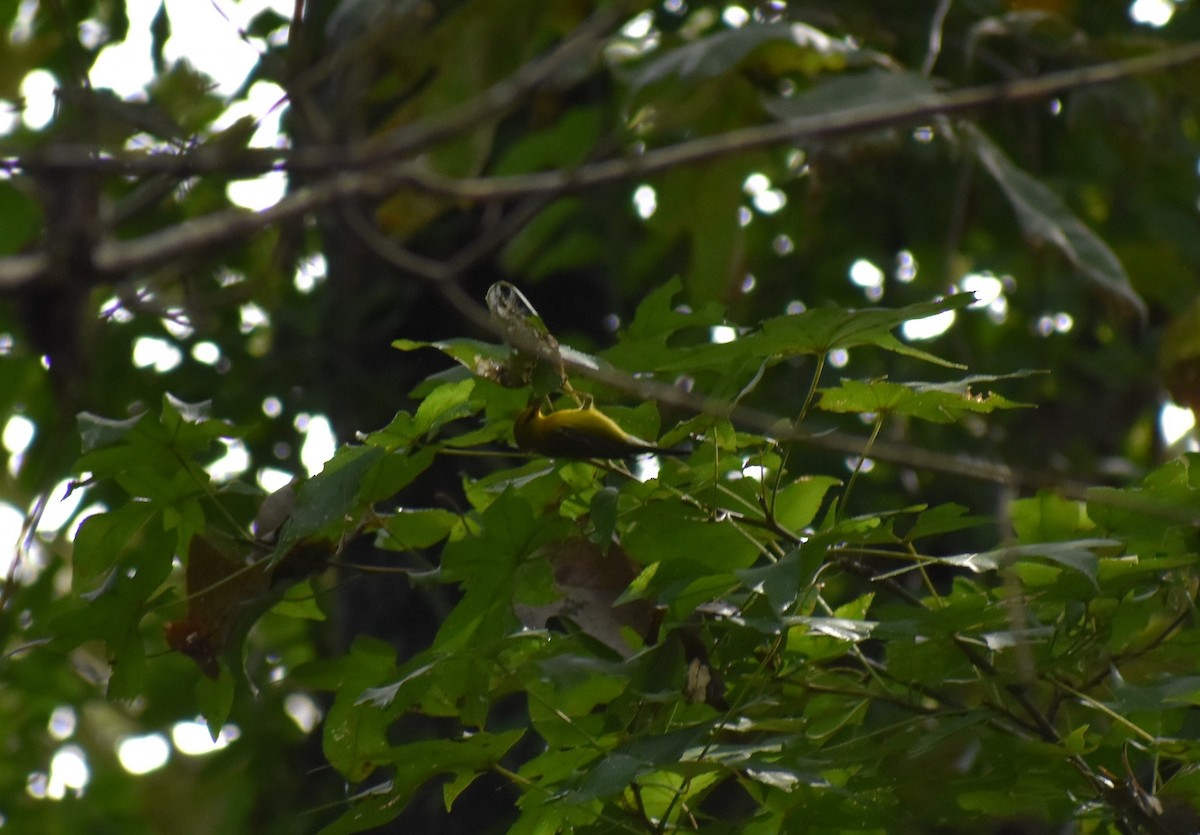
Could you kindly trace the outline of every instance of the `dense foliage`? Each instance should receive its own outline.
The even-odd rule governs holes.
[[[169,46],[183,12],[166,2],[145,17],[154,75],[142,95],[125,99],[88,81],[105,49],[136,35],[135,3],[0,3],[0,95],[20,112],[31,73],[54,76],[58,106],[45,123],[15,118],[0,141],[0,403],[8,477],[0,501],[27,522],[0,594],[0,822],[18,832],[666,832],[1192,832],[1200,825],[1200,625],[1196,621],[1200,459],[1159,432],[1168,397],[1188,407],[1197,397],[1197,14],[1182,4],[1136,2],[1171,19],[1151,28],[1120,3],[1023,2],[631,3],[499,0],[310,3],[248,16],[239,36],[260,54],[241,88],[227,96]],[[626,432],[677,453],[603,460],[578,438],[514,447],[515,419],[598,409]],[[227,112],[276,90],[285,142],[255,139],[256,119]],[[234,204],[238,183],[285,172],[286,194],[258,212]],[[327,419],[339,443],[322,467],[306,452]],[[137,742],[168,756],[137,775]],[[197,718],[219,747],[187,742]]]

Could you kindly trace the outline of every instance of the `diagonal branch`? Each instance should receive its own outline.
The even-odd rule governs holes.
[[[497,196],[569,188],[580,188],[793,141],[829,139],[976,110],[993,105],[1029,102],[1071,90],[1168,70],[1200,60],[1200,41],[1141,56],[1007,81],[878,104],[874,103],[830,113],[745,128],[656,149],[637,156],[584,165],[572,171],[459,181],[475,185],[451,192],[458,196]],[[532,62],[471,101],[436,116],[348,146],[313,146],[288,150],[248,148],[233,155],[225,148],[199,148],[182,155],[168,153],[108,152],[94,147],[64,144],[41,149],[26,156],[0,158],[0,170],[11,174],[40,169],[83,170],[100,173],[131,175],[161,173],[188,176],[211,174],[249,177],[273,171],[344,172],[383,165],[453,137],[476,124],[512,107],[594,40],[574,36],[548,57]],[[483,191],[479,183],[492,183],[491,191]]]
[[[873,103],[823,114],[744,128],[648,151],[640,156],[618,158],[570,169],[508,176],[454,179],[421,172],[411,182],[415,186],[456,198],[483,200],[533,194],[572,191],[661,172],[688,164],[698,163],[791,142],[826,140],[891,127],[923,122],[935,117],[963,113],[999,104],[1019,103],[1039,99],[1072,89],[1097,85],[1200,61],[1200,43],[1193,43],[1152,55],[1047,74],[1041,77],[991,84],[911,98],[884,104]]]
[[[520,196],[562,194],[789,142],[821,140],[927,120],[935,116],[965,112],[996,104],[1029,101],[1071,89],[1168,69],[1200,60],[1200,43],[1192,43],[1151,55],[1003,83],[974,87],[895,103],[866,105],[837,112],[745,128],[649,151],[639,156],[616,158],[571,169],[500,177],[450,178],[426,170],[416,162],[402,161],[360,170],[344,170],[317,183],[294,191],[269,208],[256,214],[240,210],[222,211],[135,239],[102,241],[92,255],[98,273],[111,277],[154,267],[207,248],[244,238],[269,227],[347,199],[383,197],[406,185],[461,199],[491,200]],[[98,158],[93,150],[58,148],[39,152],[36,164],[10,160],[0,162],[0,168],[44,167],[73,168],[128,174],[158,172],[195,173],[197,160],[166,155]],[[317,149],[289,152],[278,167],[300,170],[327,167],[335,158],[343,170],[383,154],[369,149]],[[41,253],[0,259],[0,290],[17,288],[44,275],[50,261]],[[459,115],[438,122],[421,136],[435,142],[452,123],[462,126],[470,113],[453,111]],[[530,88],[514,83],[509,91],[475,112],[475,117]],[[385,143],[392,150],[415,148],[414,133]],[[224,164],[233,165],[225,154]]]

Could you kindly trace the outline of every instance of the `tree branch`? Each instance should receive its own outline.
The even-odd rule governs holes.
[[[464,199],[485,200],[540,193],[573,191],[626,179],[642,177],[688,164],[698,163],[790,142],[826,140],[976,110],[989,106],[1032,101],[1071,89],[1103,84],[1200,60],[1200,43],[1193,43],[1158,54],[1048,74],[1040,77],[980,86],[882,104],[870,104],[838,111],[735,130],[650,151],[639,156],[619,158],[565,170],[506,176],[455,179],[427,173],[416,174],[410,184],[438,194]]]
[[[1050,73],[1037,77],[994,83],[883,104],[870,104],[830,113],[745,128],[649,151],[645,154],[586,165],[573,170],[496,178],[446,179],[448,194],[470,197],[499,197],[553,190],[576,189],[788,142],[821,140],[927,120],[935,116],[957,114],[999,104],[1028,102],[1066,91],[1176,68],[1200,60],[1200,43],[1189,43],[1153,54]],[[199,148],[182,155],[171,153],[108,152],[91,146],[55,145],[30,154],[0,159],[0,170],[12,174],[41,169],[80,170],[125,175],[164,173],[184,177],[208,174],[249,177],[274,171],[317,172],[347,172],[382,165],[454,137],[460,132],[515,105],[523,95],[546,81],[592,40],[572,37],[546,58],[532,62],[471,101],[442,114],[348,146],[314,146],[289,150],[247,149],[232,155],[227,148]],[[595,37],[593,28],[579,30]]]
[[[227,151],[197,151],[182,157],[167,154],[99,156],[93,148],[52,147],[26,159],[12,158],[0,162],[0,170],[25,171],[40,169],[79,169],[118,174],[172,173],[182,176],[208,172],[250,175],[270,170],[310,171],[339,167],[340,172],[318,183],[293,192],[262,213],[226,210],[136,239],[101,242],[93,256],[99,273],[112,276],[153,268],[175,258],[246,237],[278,223],[350,198],[380,198],[406,185],[461,199],[490,200],[519,196],[561,194],[784,143],[828,139],[1006,103],[1028,101],[1068,90],[1171,68],[1200,60],[1200,43],[1189,44],[1152,55],[1053,73],[1041,77],[970,88],[891,104],[873,105],[741,129],[572,169],[501,177],[449,178],[421,168],[417,162],[403,161],[360,170],[354,168],[446,138],[451,125],[461,129],[510,105],[597,35],[610,21],[596,17],[585,30],[589,37],[573,38],[541,62],[531,63],[470,106],[459,107],[419,130],[415,127],[366,146],[255,152],[248,158],[253,164],[230,159]],[[0,258],[0,290],[17,288],[44,275],[50,263],[43,253]]]

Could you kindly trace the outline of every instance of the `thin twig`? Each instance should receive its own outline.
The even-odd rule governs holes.
[[[921,73],[926,77],[930,76],[941,52],[944,26],[946,17],[952,4],[952,0],[940,0],[931,23],[926,56],[922,64]]]

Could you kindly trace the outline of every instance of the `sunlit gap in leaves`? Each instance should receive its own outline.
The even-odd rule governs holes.
[[[305,439],[301,447],[300,456],[302,464],[310,477],[320,472],[326,462],[332,458],[336,447],[336,440],[329,420],[323,415],[309,415],[302,412],[294,421],[295,429],[304,435]]]
[[[321,254],[313,254],[302,260],[298,266],[293,281],[295,289],[302,294],[307,294],[311,292],[327,278],[327,263],[325,257]]]
[[[85,517],[103,511],[100,505],[90,506],[79,512],[78,508],[84,494],[84,490],[74,489],[68,497],[67,492],[70,482],[64,480],[54,487],[36,529],[36,534],[45,539],[52,539],[69,523],[74,523],[66,535],[71,540]],[[27,516],[26,512],[6,502],[0,502],[0,577],[6,577],[18,555]],[[15,578],[18,583],[27,585],[34,582],[40,575],[47,563],[37,538],[31,541],[30,549],[22,554],[20,568]]]
[[[621,33],[624,37],[635,39],[641,39],[647,37],[653,30],[652,26],[654,17],[653,12],[644,12],[639,14],[631,20],[622,28]]]
[[[38,539],[51,540],[66,529],[66,540],[72,541],[84,519],[106,510],[100,503],[79,509],[87,489],[74,488],[72,480],[63,480],[53,487],[46,501],[46,505],[35,530],[38,537],[32,540],[30,549],[24,553],[16,579],[19,583],[29,584],[35,581],[47,564]],[[28,513],[6,502],[0,502],[0,576],[6,576],[17,556]],[[85,481],[90,475],[85,473],[79,477]]]
[[[639,14],[630,20],[620,31],[620,37],[613,39],[604,49],[605,58],[612,63],[622,63],[631,61],[641,57],[656,49],[661,41],[661,33],[653,26],[654,12],[647,11]]]
[[[115,746],[118,760],[124,770],[131,775],[140,775],[153,772],[164,766],[170,758],[170,746],[166,736],[160,733],[125,736],[118,740]]]
[[[654,215],[657,209],[657,197],[655,189],[651,186],[646,184],[641,184],[635,189],[632,199],[635,211],[639,218],[646,220]]]
[[[786,206],[787,198],[783,191],[773,187],[769,178],[761,172],[753,172],[743,181],[743,191],[750,199],[755,208],[760,212],[767,215],[774,214]]]
[[[163,46],[163,56],[169,65],[183,60],[212,80],[214,93],[227,97],[235,95],[242,87],[249,73],[269,46],[287,42],[287,26],[275,28],[266,39],[246,34],[253,19],[266,9],[272,9],[283,19],[291,18],[291,0],[245,0],[236,4],[193,3],[188,0],[171,0],[165,4],[172,32]],[[130,0],[125,4],[130,25],[124,41],[108,45],[100,52],[88,75],[95,88],[109,88],[124,99],[145,100],[145,87],[154,77],[151,36],[152,23],[161,6],[160,0]],[[280,133],[279,120],[286,100],[284,90],[273,83],[261,80],[254,82],[242,98],[235,101],[214,121],[211,130],[215,135],[234,127],[240,120],[249,120],[255,129],[248,145],[259,148],[286,147],[286,138]],[[277,203],[286,189],[286,176],[281,172],[273,172],[256,178],[232,181],[227,188],[228,199],[236,205],[253,210],[261,210]],[[99,44],[106,34],[96,21],[85,21],[82,27]],[[28,126],[52,116],[53,95],[49,96],[51,114],[27,110],[24,119]],[[42,80],[34,80],[32,92],[41,92]]]
[[[171,728],[171,741],[178,752],[186,756],[202,756],[225,748],[240,737],[241,731],[237,725],[230,724],[224,725],[214,741],[204,720],[197,720],[176,722]]]
[[[224,445],[225,451],[220,457],[208,465],[205,470],[212,480],[218,482],[230,481],[244,474],[249,468],[251,462],[248,449],[240,439],[230,439],[224,438],[219,441]]]
[[[256,148],[287,148],[290,143],[281,132],[279,123],[286,95],[282,87],[266,81],[257,81],[249,88],[246,98],[233,103],[213,124],[214,133],[237,130],[239,120],[251,121],[256,126],[248,146]],[[282,198],[287,189],[287,175],[282,171],[273,171],[258,177],[230,182],[225,191],[233,204],[257,211],[272,206]]]
[[[1129,7],[1129,17],[1136,23],[1148,25],[1156,28],[1166,25],[1172,18],[1176,9],[1176,3],[1171,0],[1135,0]]]
[[[58,482],[51,491],[44,511],[36,526],[37,533],[49,537],[56,534],[76,518],[78,509],[86,491],[76,487],[73,480],[68,479]]]
[[[998,276],[990,272],[980,272],[965,275],[957,282],[956,289],[962,292],[972,292],[975,296],[975,301],[967,309],[983,309],[990,320],[999,325],[1007,319],[1008,307],[1006,293],[1015,289],[1015,281],[1010,275]]]
[[[219,287],[223,289],[228,288],[242,283],[246,280],[244,274],[227,268],[223,266],[217,269],[215,273],[214,278]]]
[[[24,462],[24,454],[36,435],[36,424],[22,415],[12,415],[6,423],[0,437],[0,442],[9,456],[8,467],[10,475],[16,475],[20,470]]]
[[[737,339],[737,332],[735,328],[725,325],[718,325],[710,328],[710,342],[716,344],[722,344],[732,342]]]
[[[253,179],[232,181],[227,187],[227,194],[232,204],[254,211],[260,211],[278,203],[285,193],[287,186],[287,175],[281,171],[275,171]]]
[[[62,800],[69,790],[76,796],[82,796],[85,788],[91,778],[85,752],[76,744],[68,744],[60,747],[51,758],[48,772],[35,772],[27,776],[26,790],[35,799]],[[67,740],[75,733],[78,723],[78,718],[73,706],[59,705],[52,713],[47,728],[50,737],[59,742]]]
[[[1051,314],[1046,314],[1039,317],[1035,326],[1037,334],[1043,337],[1047,337],[1056,334],[1064,334],[1070,332],[1074,326],[1073,317],[1068,313],[1062,312]]]
[[[171,308],[166,311],[167,315],[160,318],[160,322],[166,331],[177,340],[184,340],[190,338],[194,332],[190,320],[181,308]]]
[[[301,731],[306,734],[311,733],[317,726],[324,716],[319,706],[312,698],[302,693],[290,693],[284,699],[284,710]]]
[[[258,305],[252,302],[248,302],[241,305],[239,309],[240,322],[239,331],[244,334],[248,334],[258,328],[270,326],[270,319],[266,311]]]
[[[900,328],[901,334],[907,341],[921,341],[935,338],[946,332],[956,321],[957,315],[955,311],[949,310],[927,317],[905,321]]]
[[[294,473],[273,467],[260,467],[256,474],[256,483],[269,493],[281,488],[290,482],[294,477]],[[284,413],[283,402],[277,396],[269,395],[263,399],[260,407],[264,415],[272,420],[282,417]],[[286,441],[277,440],[272,449],[272,453],[278,461],[287,461],[292,455],[292,445]]]
[[[169,153],[174,151],[176,146],[170,142],[161,140],[149,133],[136,133],[128,138],[123,145],[124,150],[131,151],[162,153]],[[176,187],[175,193],[181,195],[186,194],[187,187],[182,185]]]
[[[126,4],[129,26],[126,38],[121,42],[106,46],[97,57],[89,73],[89,77],[94,87],[110,89],[123,98],[146,98],[142,94],[147,83],[155,74],[150,54],[152,43],[151,31],[153,18],[160,4],[143,0],[130,0]]]
[[[631,472],[635,479],[641,482],[646,482],[658,477],[661,467],[661,461],[658,456],[650,455],[644,455],[634,460],[631,468]]]
[[[1169,448],[1183,442],[1184,451],[1194,452],[1200,450],[1200,444],[1193,433],[1196,424],[1195,415],[1190,408],[1181,407],[1169,401],[1163,404],[1159,412],[1159,430],[1165,446]]]
[[[731,481],[737,481],[745,478],[757,481],[763,481],[767,474],[766,469],[760,465],[751,463],[753,459],[745,456],[742,460],[742,467],[738,470],[731,470],[725,473],[726,480]]]
[[[256,480],[259,486],[267,493],[271,493],[281,489],[293,480],[294,476],[292,473],[278,468],[270,467],[264,467],[259,469],[256,475]]]
[[[17,127],[21,120],[21,110],[17,105],[6,99],[0,98],[0,137],[10,133]],[[11,174],[5,172],[0,179],[11,179]]]
[[[174,369],[182,362],[183,356],[181,351],[174,345],[162,338],[143,336],[135,340],[132,351],[132,360],[135,367],[140,368],[151,368],[157,373],[166,373]]]
[[[134,319],[133,313],[125,307],[120,298],[116,296],[112,296],[102,303],[99,310],[101,319],[119,324],[124,324],[130,322]]]
[[[292,422],[295,429],[303,438],[300,451],[301,462],[309,476],[315,475],[322,470],[324,465],[333,455],[336,449],[336,440],[329,419],[323,415],[311,415],[303,412],[296,415]],[[294,473],[280,468],[263,466],[255,472],[255,481],[265,491],[270,493],[282,488],[295,478]],[[278,397],[268,396],[262,401],[261,408],[266,417],[274,419],[282,416],[284,412],[283,403]],[[289,443],[279,441],[273,450],[275,457],[281,461],[290,458],[293,449]]]
[[[731,5],[726,7],[722,13],[722,19],[725,24],[732,28],[740,28],[748,23],[751,17],[749,12],[741,6],[737,5]]]
[[[270,317],[264,309],[251,301],[240,306],[239,311],[239,331],[249,337],[246,343],[246,352],[253,357],[263,357],[268,353],[271,347],[270,326]]]
[[[166,7],[171,26],[171,35],[163,46],[163,56],[169,65],[185,58],[197,70],[213,79],[216,94],[230,96],[236,93],[269,44],[279,45],[287,40],[287,26],[279,27],[270,34],[270,40],[246,34],[253,19],[266,9],[272,9],[284,19],[290,19],[294,8],[291,0],[247,0],[234,4],[195,3],[190,0],[167,0]],[[97,58],[89,74],[93,86],[110,88],[123,97],[134,97],[141,93],[154,75],[151,59],[151,24],[162,3],[158,0],[130,0],[125,4],[130,26],[125,40],[105,47]]]
[[[845,466],[848,471],[852,472],[857,469],[860,473],[865,474],[872,472],[875,467],[875,463],[874,459],[868,458],[862,458],[858,456],[847,456],[844,461]]]
[[[901,250],[896,256],[896,263],[894,275],[897,281],[903,284],[911,283],[917,276],[919,267],[914,255],[909,250]]]
[[[29,72],[22,81],[20,87],[21,100],[23,104],[21,119],[26,128],[35,131],[45,128],[52,120],[56,109],[58,82],[51,73],[41,69]]]
[[[39,0],[20,0],[16,10],[16,14],[9,29],[9,41],[15,45],[23,44],[29,41],[33,35],[33,25],[36,12],[39,5]]]
[[[224,370],[222,360],[222,355],[219,347],[216,343],[206,340],[195,343],[190,351],[193,359],[201,364],[219,368],[219,370]]]
[[[60,747],[51,758],[49,772],[35,772],[27,776],[26,790],[35,799],[60,800],[66,796],[69,789],[75,797],[81,797],[90,779],[90,771],[85,753],[78,745],[68,744]],[[77,724],[77,717],[73,708],[63,705],[53,711],[48,727],[49,736],[58,741],[64,741],[74,734]]]
[[[862,288],[867,299],[871,301],[878,301],[883,297],[885,273],[869,260],[859,258],[853,262],[848,271],[848,276],[852,284]]]
[[[76,797],[82,797],[91,776],[85,753],[78,745],[68,744],[59,748],[51,758],[49,772],[34,772],[27,777],[26,790],[32,798],[57,801],[64,799],[69,792]]]
[[[52,738],[58,741],[63,741],[71,737],[75,732],[78,722],[77,715],[73,707],[69,705],[60,705],[52,711],[47,729]]]

